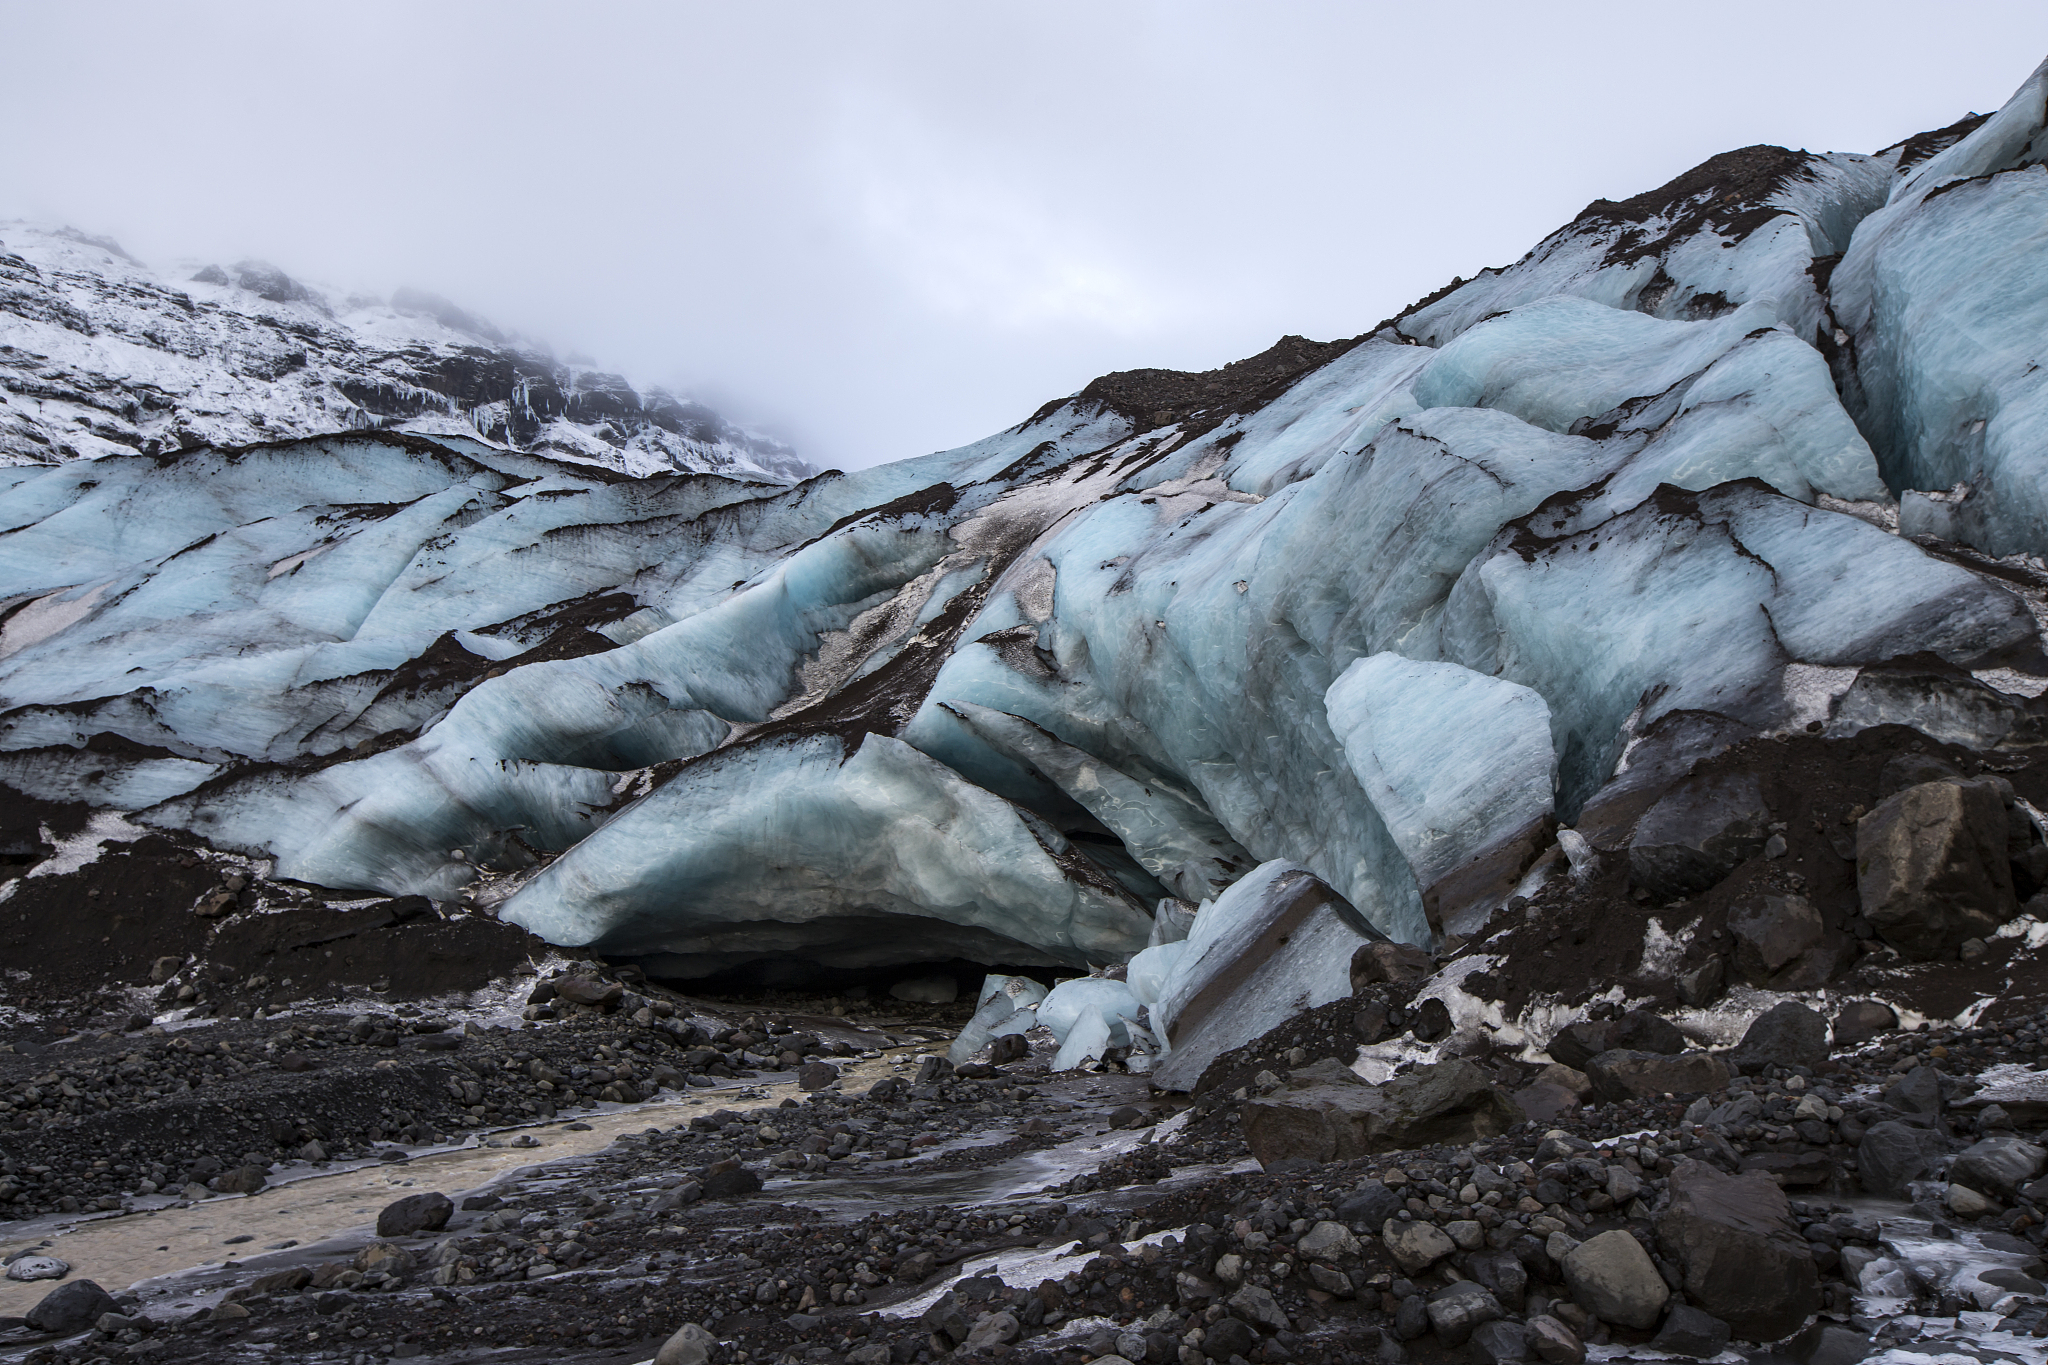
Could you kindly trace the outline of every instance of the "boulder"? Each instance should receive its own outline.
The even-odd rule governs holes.
[[[1903,1197],[1908,1183],[1924,1176],[1947,1147],[1943,1137],[1927,1128],[1898,1121],[1886,1121],[1872,1126],[1865,1133],[1858,1147],[1858,1163],[1860,1182],[1866,1194]]]
[[[1514,1101],[1530,1121],[1542,1124],[1555,1124],[1576,1114],[1585,1102],[1585,1097],[1561,1083],[1539,1079],[1515,1092]]]
[[[1732,1333],[1728,1324],[1695,1307],[1679,1304],[1670,1307],[1663,1324],[1651,1344],[1654,1350],[1700,1359],[1709,1359],[1720,1354],[1730,1340]]]
[[[1556,1063],[1581,1072],[1592,1058],[1611,1049],[1611,1021],[1592,1021],[1588,1020],[1567,1025],[1552,1036],[1545,1048]]]
[[[1528,1273],[1521,1260],[1511,1250],[1488,1250],[1474,1253],[1469,1260],[1468,1269],[1471,1278],[1486,1287],[1505,1309],[1518,1314],[1524,1308],[1528,1283]]]
[[[797,1070],[797,1082],[800,1088],[808,1093],[825,1089],[837,1083],[840,1075],[837,1065],[820,1061],[805,1064]]]
[[[574,1004],[601,1008],[615,1004],[624,996],[624,987],[616,983],[598,981],[583,977],[569,976],[552,981],[557,997]]]
[[[1404,1272],[1412,1276],[1426,1270],[1455,1251],[1456,1247],[1451,1238],[1433,1223],[1418,1221],[1404,1223],[1390,1218],[1382,1225],[1381,1240],[1386,1250]]]
[[[69,1263],[59,1258],[43,1255],[19,1254],[7,1262],[5,1275],[7,1279],[19,1282],[32,1282],[42,1280],[62,1280],[72,1268]]]
[[[762,1187],[762,1181],[757,1173],[734,1161],[724,1161],[711,1165],[701,1183],[704,1198],[723,1198],[758,1192]]]
[[[1339,1256],[1354,1257],[1360,1254],[1360,1244],[1350,1230],[1342,1224],[1334,1221],[1323,1221],[1317,1223],[1302,1236],[1296,1247],[1297,1253],[1311,1259],[1332,1259]]]
[[[1736,773],[1690,778],[1678,784],[1641,817],[1631,838],[1628,853],[1632,883],[1665,900],[1683,899],[1712,888],[1744,861],[1764,851],[1771,815],[1756,775]]]
[[[1665,1095],[1702,1095],[1719,1093],[1727,1088],[1731,1075],[1721,1059],[1704,1051],[1684,1052],[1673,1056],[1617,1049],[1602,1053],[1587,1064],[1586,1075],[1597,1098],[1606,1103]]]
[[[119,1304],[93,1280],[83,1279],[66,1283],[53,1290],[28,1310],[24,1320],[29,1327],[44,1333],[73,1333],[92,1327],[104,1313],[119,1313]]]
[[[1877,1000],[1858,1000],[1845,1003],[1834,1018],[1833,1031],[1835,1047],[1842,1049],[1853,1048],[1899,1026],[1899,1017],[1893,1008]]]
[[[2007,818],[2001,792],[1994,780],[1940,780],[1913,785],[1885,800],[1857,822],[1857,890],[1863,913],[1883,939],[1909,958],[1919,960],[1954,958],[1966,939],[1987,938],[2019,911],[2007,854]]]
[[[1924,1064],[1915,1067],[1883,1092],[1884,1102],[1904,1114],[1922,1116],[1930,1121],[1939,1114],[1945,1106],[1947,1087],[1942,1076],[1935,1068]]]
[[[1774,1066],[1815,1068],[1828,1059],[1828,1029],[1826,1019],[1810,1008],[1793,1001],[1784,1001],[1756,1018],[1727,1060],[1741,1074],[1754,1075]]]
[[[1375,941],[1358,948],[1353,955],[1349,968],[1353,991],[1380,982],[1403,983],[1420,979],[1434,972],[1434,961],[1428,952],[1411,944],[1388,941]]]
[[[263,1189],[267,1183],[267,1171],[265,1167],[251,1163],[228,1170],[212,1182],[213,1188],[223,1194],[239,1193],[252,1194]]]
[[[686,1323],[665,1341],[653,1358],[653,1365],[707,1365],[717,1345],[717,1338],[705,1328],[695,1323]]]
[[[1685,1160],[1668,1177],[1667,1201],[1655,1227],[1660,1246],[1680,1272],[1690,1304],[1728,1323],[1735,1334],[1749,1340],[1773,1341],[1796,1329],[1823,1305],[1817,1267],[1782,1189],[1762,1174],[1727,1175],[1703,1163]]]
[[[1426,1310],[1431,1326],[1442,1345],[1453,1348],[1464,1345],[1480,1325],[1499,1320],[1503,1313],[1501,1306],[1485,1288],[1472,1281],[1461,1280],[1435,1290],[1429,1295]]]
[[[1466,1144],[1501,1134],[1524,1117],[1486,1072],[1469,1061],[1459,1059],[1415,1069],[1378,1086],[1315,1075],[1273,1093],[1248,1099],[1239,1108],[1247,1143],[1264,1166],[1289,1157],[1322,1162],[1438,1144]]]
[[[1681,1004],[1696,1008],[1709,1004],[1720,995],[1725,984],[1726,972],[1725,958],[1715,955],[1694,967],[1680,972],[1674,977],[1674,990]]]
[[[1403,1206],[1403,1199],[1380,1181],[1368,1179],[1360,1183],[1354,1190],[1335,1204],[1335,1211],[1339,1219],[1348,1224],[1364,1224],[1369,1227],[1378,1227],[1396,1215]]]
[[[1734,966],[1751,984],[1760,986],[1822,942],[1826,928],[1818,911],[1801,895],[1765,895],[1730,912],[1728,929],[1735,942]]]
[[[1555,1317],[1546,1314],[1531,1317],[1526,1324],[1530,1346],[1543,1365],[1581,1365],[1585,1358],[1585,1348],[1575,1333]]]
[[[434,1231],[445,1227],[454,1210],[453,1202],[444,1194],[431,1192],[411,1195],[394,1202],[380,1211],[375,1228],[379,1237],[396,1237],[411,1236],[423,1231]]]
[[[1632,1234],[1617,1228],[1589,1239],[1570,1252],[1562,1264],[1565,1281],[1578,1305],[1602,1321],[1644,1331],[1656,1324],[1671,1293],[1648,1253]]]
[[[1226,1362],[1233,1357],[1247,1358],[1257,1349],[1259,1340],[1256,1330],[1246,1323],[1234,1317],[1225,1317],[1208,1324],[1205,1330],[1201,1351],[1211,1361]]]
[[[2048,1167],[2048,1153],[2042,1147],[2013,1136],[1992,1136],[1978,1141],[1955,1158],[1949,1173],[1950,1179],[1978,1191],[2009,1199]]]
[[[1608,1048],[1668,1055],[1682,1053],[1688,1046],[1688,1040],[1679,1028],[1660,1015],[1644,1010],[1630,1010],[1613,1021],[1608,1032]]]
[[[1529,1340],[1527,1328],[1521,1323],[1503,1319],[1485,1322],[1473,1330],[1469,1343],[1470,1350],[1488,1365],[1500,1365],[1527,1360],[1529,1355]]]

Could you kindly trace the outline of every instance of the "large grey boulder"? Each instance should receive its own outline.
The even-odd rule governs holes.
[[[444,1193],[428,1192],[407,1196],[386,1206],[379,1214],[376,1226],[378,1236],[384,1238],[410,1236],[423,1231],[434,1231],[445,1227],[454,1210],[453,1202]]]
[[[1791,1333],[1823,1305],[1817,1268],[1783,1190],[1764,1174],[1731,1176],[1701,1162],[1685,1161],[1669,1176],[1666,1206],[1655,1224],[1660,1247],[1681,1273],[1684,1291],[1692,1305],[1726,1322],[1737,1336],[1756,1341],[1773,1341]]]
[[[1860,819],[1856,831],[1858,895],[1864,915],[1882,938],[1910,959],[1929,960],[1954,957],[1964,940],[1988,937],[2018,912],[2007,848],[2007,816],[2000,786],[1991,780],[1921,782],[1890,797]]]
[[[1429,1320],[1440,1344],[1452,1348],[1463,1346],[1481,1324],[1501,1319],[1503,1311],[1500,1305],[1484,1287],[1472,1281],[1460,1280],[1431,1292],[1426,1307]]]
[[[1980,1192],[2009,1199],[2048,1167],[2048,1150],[2014,1136],[1993,1136],[1982,1139],[1957,1156],[1949,1171],[1950,1180]]]
[[[1686,898],[1711,888],[1749,858],[1763,852],[1771,816],[1758,778],[1752,774],[1716,774],[1680,782],[1641,817],[1631,838],[1628,855],[1632,882],[1667,900]]]
[[[1731,1073],[1720,1058],[1702,1051],[1685,1052],[1674,1055],[1613,1049],[1590,1060],[1585,1073],[1597,1098],[1604,1102],[1672,1095],[1702,1095],[1719,1093],[1727,1088]]]
[[[1415,1275],[1456,1251],[1456,1245],[1447,1234],[1433,1223],[1418,1221],[1404,1223],[1390,1218],[1382,1225],[1381,1240],[1384,1248],[1406,1274]]]
[[[1562,1264],[1566,1283],[1579,1306],[1603,1321],[1643,1331],[1657,1324],[1671,1293],[1648,1253],[1630,1232],[1617,1229],[1597,1235],[1572,1250]]]
[[[1880,1001],[1868,999],[1849,1001],[1836,1013],[1832,1028],[1835,1045],[1839,1048],[1853,1048],[1897,1027],[1900,1022],[1896,1010]]]
[[[1905,1195],[1907,1183],[1924,1176],[1947,1147],[1940,1134],[1924,1127],[1897,1121],[1887,1121],[1872,1126],[1865,1133],[1858,1147],[1858,1171],[1863,1191],[1868,1194],[1897,1197]]]
[[[1817,1067],[1829,1056],[1827,1020],[1815,1011],[1794,1001],[1784,1001],[1754,1019],[1728,1060],[1742,1074],[1756,1074],[1774,1065]]]
[[[113,1297],[92,1280],[82,1279],[65,1283],[51,1292],[29,1309],[24,1319],[29,1327],[44,1333],[65,1333],[81,1331],[94,1325],[102,1314],[120,1311]]]
[[[694,1323],[685,1323],[667,1339],[654,1357],[653,1365],[706,1365],[718,1344],[716,1337],[702,1326]]]
[[[1239,1112],[1248,1145],[1264,1166],[1289,1157],[1324,1162],[1436,1144],[1465,1144],[1496,1136],[1523,1120],[1521,1113],[1487,1072],[1461,1059],[1415,1069],[1377,1086],[1337,1078],[1341,1067],[1296,1076],[1305,1082],[1244,1101]]]
[[[1731,911],[1727,925],[1735,944],[1733,963],[1739,973],[1753,985],[1763,986],[1787,968],[1796,971],[1810,954],[1827,959],[1812,964],[1824,979],[1834,965],[1833,955],[1820,953],[1826,927],[1819,913],[1805,897],[1794,895],[1764,895]]]

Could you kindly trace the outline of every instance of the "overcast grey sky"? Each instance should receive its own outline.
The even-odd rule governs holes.
[[[1864,152],[2002,102],[2048,51],[2048,4],[1976,0],[1966,5],[1725,0],[1714,5],[1417,3],[660,3],[64,3],[0,0],[8,68],[0,86],[0,217],[49,218],[112,235],[143,259],[264,257],[303,277],[381,290],[410,283],[643,381],[675,383],[795,441],[812,460],[849,468],[969,442],[1110,370],[1146,366],[1205,369],[1261,350],[1281,334],[1353,335],[1454,276],[1512,260],[1590,201],[1649,189],[1715,152],[1756,142]]]

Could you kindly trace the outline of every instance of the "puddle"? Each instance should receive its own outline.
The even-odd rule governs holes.
[[[372,1237],[376,1215],[385,1205],[410,1193],[437,1191],[457,1197],[539,1165],[599,1153],[622,1135],[675,1126],[699,1112],[772,1108],[794,1093],[793,1073],[690,1092],[668,1092],[641,1104],[565,1113],[553,1121],[477,1134],[459,1148],[424,1149],[404,1163],[368,1164],[328,1172],[286,1166],[275,1183],[252,1196],[221,1196],[185,1208],[167,1207],[82,1221],[52,1219],[12,1225],[0,1245],[0,1255],[50,1240],[45,1252],[71,1263],[70,1279],[91,1279],[110,1292],[171,1293],[146,1299],[154,1309],[189,1298],[196,1304],[253,1272],[350,1256]],[[843,1087],[856,1094],[884,1076],[910,1067],[920,1048],[906,1046],[874,1058],[842,1062]],[[63,1281],[18,1282],[0,1279],[0,1316],[19,1316]],[[457,1213],[445,1235],[455,1235],[485,1215]],[[527,1136],[538,1145],[514,1147],[513,1141]],[[245,1235],[253,1240],[229,1246],[226,1239]],[[232,1276],[218,1273],[232,1261]]]

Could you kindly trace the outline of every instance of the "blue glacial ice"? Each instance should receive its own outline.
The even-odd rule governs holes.
[[[1479,920],[1513,889],[1481,871],[1610,792],[1629,746],[1682,714],[1742,735],[1809,723],[1793,670],[1849,670],[1912,653],[2048,680],[2033,611],[2011,583],[1926,536],[2002,554],[2048,555],[2048,400],[2035,350],[2048,325],[2046,71],[1982,126],[1869,155],[1741,148],[1630,201],[1596,203],[1518,262],[1457,285],[1350,343],[1300,341],[1208,375],[1116,374],[974,445],[785,487],[700,475],[628,479],[455,435],[357,433],[161,458],[120,455],[0,476],[0,782],[45,798],[87,800],[275,862],[278,874],[338,888],[418,893],[679,978],[790,956],[842,968],[954,958],[1074,972],[1129,962],[1116,1007],[1078,1010],[1056,1032],[1075,1052],[1157,1047],[1160,1075],[1183,1081],[1262,1020],[1347,991],[1348,948],[1375,932],[1423,944],[1444,936],[1447,885]],[[1040,1003],[984,1002],[976,1034],[1063,1017],[1068,984]],[[1282,946],[1258,935],[1294,914],[1309,928]]]

